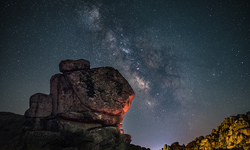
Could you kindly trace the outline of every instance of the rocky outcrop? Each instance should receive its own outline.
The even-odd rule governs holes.
[[[33,117],[40,118],[51,116],[60,116],[66,119],[77,120],[81,122],[97,122],[106,125],[114,125],[119,127],[124,117],[124,115],[129,109],[134,96],[133,90],[128,83],[116,69],[109,67],[103,67],[90,69],[90,66],[88,61],[82,59],[80,60],[64,60],[59,64],[60,70],[63,74],[57,74],[53,76],[50,81],[50,95],[47,95],[39,93],[33,95],[30,99],[30,108],[25,112],[25,116],[32,119]]]
[[[232,116],[225,119],[217,128],[212,130],[211,134],[208,135],[204,137],[202,136],[199,137],[185,146],[177,146],[180,144],[174,143],[170,146],[170,150],[204,150],[225,149],[235,149],[250,150],[250,112],[247,112],[245,116],[245,114],[241,114],[236,116]]]
[[[166,144],[165,144],[163,148],[159,150],[170,150],[170,146]]]
[[[123,133],[121,122],[122,122],[125,114],[130,108],[134,95],[134,91],[123,76],[119,72],[119,71],[111,67],[90,68],[90,63],[85,60],[82,59],[78,60],[64,60],[59,65],[59,69],[62,73],[52,76],[50,83],[50,94],[48,95],[40,93],[36,93],[30,97],[30,107],[25,113],[25,118],[22,124],[22,134],[18,135],[15,140],[12,141],[10,145],[6,144],[0,149],[61,149],[65,150],[68,149],[81,150],[85,149],[92,150],[124,150],[129,149],[129,144],[131,140],[131,136]]]

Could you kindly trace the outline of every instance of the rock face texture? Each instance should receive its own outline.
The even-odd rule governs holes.
[[[181,146],[177,143],[173,143],[170,147],[169,145],[170,150],[200,150],[229,149],[233,149],[250,150],[250,112],[245,113],[247,114],[240,114],[236,116],[232,116],[225,119],[217,128],[212,130],[211,134],[208,135],[204,137],[202,136],[199,137],[185,146]],[[167,149],[164,146],[163,150]]]
[[[2,147],[0,149],[25,149],[29,150],[34,149],[49,149],[78,150],[125,150],[129,149],[129,144],[131,140],[131,136],[123,133],[121,122],[122,122],[125,114],[130,108],[134,95],[134,91],[123,76],[115,69],[110,67],[90,68],[90,63],[86,60],[81,59],[79,60],[64,60],[59,65],[59,70],[63,73],[52,76],[50,80],[50,94],[48,95],[40,93],[36,93],[30,97],[30,107],[25,113],[25,118],[22,124],[23,128],[22,127],[23,132],[16,137],[16,140],[13,140],[10,145],[6,144]]]
[[[39,93],[35,94],[30,97],[30,107],[25,113],[26,116],[31,117],[41,118],[50,116],[52,111],[52,100],[50,96],[45,94]]]
[[[108,122],[102,122],[104,120],[100,119],[100,121],[107,125],[113,125],[121,123],[125,113],[127,112],[131,105],[134,96],[134,92],[126,80],[122,76],[118,71],[110,67],[103,67],[101,68],[96,68],[83,70],[79,70],[68,72],[61,74],[57,74],[52,77],[50,81],[51,83],[50,97],[52,98],[52,115],[62,114],[68,112],[87,112],[91,114],[93,112],[100,114],[98,116],[107,115],[111,117],[116,116],[114,121]]]

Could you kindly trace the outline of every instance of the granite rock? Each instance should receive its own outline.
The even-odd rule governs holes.
[[[126,113],[130,108],[134,95],[134,91],[124,77],[119,72],[119,71],[111,67],[90,68],[90,63],[86,60],[81,59],[79,60],[64,60],[59,65],[59,69],[63,74],[56,74],[50,78],[50,94],[36,93],[30,97],[30,107],[25,113],[25,118],[18,123],[18,128],[15,125],[10,127],[10,130],[17,129],[19,130],[14,134],[10,134],[14,138],[1,139],[5,142],[0,143],[0,150],[10,150],[14,149],[19,150],[28,150],[39,149],[54,150],[54,149],[63,150],[128,150],[131,140],[131,136],[123,133],[124,131],[121,124]],[[1,130],[0,135],[8,135],[8,132],[2,132]],[[12,121],[7,119],[10,125]],[[0,112],[0,119],[2,117]]]
[[[94,68],[86,70],[75,70],[70,72],[66,72],[62,74],[57,74],[52,77],[50,81],[50,95],[52,99],[52,114],[55,115],[62,114],[70,112],[88,112],[94,114],[93,112],[101,114],[106,118],[111,117],[107,120],[114,120],[112,122],[106,120],[100,119],[99,121],[106,125],[111,125],[118,124],[122,122],[124,115],[129,109],[131,105],[132,101],[134,97],[134,91],[126,80],[119,72],[119,71],[111,67],[102,67],[98,68]],[[96,118],[91,119],[96,121]],[[111,122],[108,124],[106,123]]]
[[[37,93],[33,95],[30,98],[30,108],[25,112],[25,116],[28,117],[34,117],[38,118],[47,117],[51,115],[52,111],[52,100],[50,96],[45,94],[39,93]]]

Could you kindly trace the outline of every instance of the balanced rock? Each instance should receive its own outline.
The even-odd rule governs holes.
[[[121,123],[123,120],[125,114],[130,108],[134,95],[134,91],[133,90],[127,81],[119,72],[119,71],[111,67],[90,68],[90,63],[86,60],[81,59],[79,60],[65,60],[60,62],[59,69],[62,73],[53,75],[50,80],[50,94],[48,95],[40,93],[35,94],[30,97],[30,107],[25,113],[26,118],[23,125],[23,135],[18,140],[25,145],[18,145],[22,149],[38,149],[45,146],[48,149],[72,148],[94,150],[125,150],[129,148],[129,144],[131,140],[131,135],[124,134]]]
[[[30,107],[25,114],[26,117],[47,117],[51,115],[54,116],[62,116],[63,118],[75,120],[82,122],[96,122],[105,125],[117,125],[123,121],[124,115],[130,108],[134,95],[134,91],[124,77],[119,72],[119,71],[111,67],[103,67],[90,69],[88,61],[82,59],[78,60],[64,60],[59,64],[60,70],[64,74],[57,74],[53,76],[50,81],[50,95],[47,95],[39,93],[32,96],[30,100]]]

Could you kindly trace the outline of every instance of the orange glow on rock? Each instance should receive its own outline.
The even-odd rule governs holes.
[[[124,106],[123,110],[125,114],[129,109],[134,98],[135,94],[132,94],[132,96],[131,94],[124,105]]]

